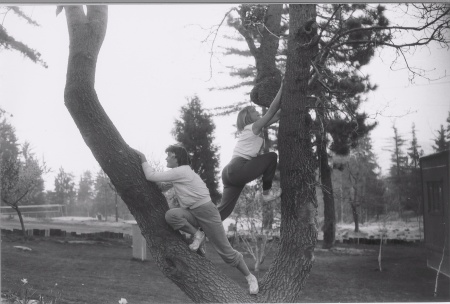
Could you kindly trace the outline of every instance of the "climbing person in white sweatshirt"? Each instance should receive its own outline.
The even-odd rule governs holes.
[[[246,278],[249,284],[249,288],[250,294],[257,294],[259,290],[257,279],[249,270],[245,262],[241,253],[233,249],[229,242],[224,229],[219,212],[215,204],[211,200],[208,188],[199,175],[194,172],[191,168],[189,155],[184,147],[176,145],[171,145],[165,151],[167,154],[167,167],[172,169],[162,172],[156,172],[148,163],[144,154],[136,150],[140,157],[143,170],[147,180],[158,183],[163,183],[163,189],[166,190],[171,186],[180,204],[180,208],[173,208],[167,211],[165,215],[166,222],[174,229],[183,231],[194,236],[194,240],[189,246],[190,250],[196,252],[205,240],[205,234],[211,242],[218,253],[225,262],[230,265],[237,268]],[[202,231],[197,227],[201,227]]]

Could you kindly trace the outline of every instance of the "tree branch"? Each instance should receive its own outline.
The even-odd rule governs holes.
[[[213,41],[211,45],[210,58],[210,78],[207,80],[208,82],[211,78],[212,80],[212,58],[214,53],[213,50],[214,46],[218,33],[219,30],[225,20],[233,10],[237,10],[234,8],[233,8],[226,13],[221,21],[217,27],[217,29],[214,36]]]
[[[247,43],[248,46],[251,53],[255,58],[258,57],[258,50],[250,34],[242,25],[242,24],[239,25],[233,24],[233,26],[244,38]]]

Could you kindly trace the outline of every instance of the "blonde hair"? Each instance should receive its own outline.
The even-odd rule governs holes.
[[[254,107],[252,106],[247,106],[244,108],[238,113],[236,125],[237,129],[237,132],[241,132],[244,128],[247,125],[251,123],[252,123],[252,121],[248,114],[249,109]]]

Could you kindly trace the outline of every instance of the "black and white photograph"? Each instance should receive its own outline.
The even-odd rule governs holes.
[[[0,152],[1,304],[277,303],[307,303],[450,302],[450,2],[399,3],[339,2],[188,3],[189,2],[95,2],[0,3]]]

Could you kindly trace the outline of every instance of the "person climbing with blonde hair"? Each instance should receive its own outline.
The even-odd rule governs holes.
[[[273,179],[275,175],[278,155],[274,152],[259,154],[264,142],[263,133],[263,129],[278,121],[280,116],[280,106],[283,83],[282,81],[280,88],[264,116],[261,116],[254,106],[247,106],[238,113],[236,126],[238,135],[236,144],[233,152],[231,161],[226,165],[222,171],[223,193],[221,202],[218,207],[222,221],[228,217],[232,212],[237,202],[242,191],[246,184],[256,179],[262,175],[262,197],[264,201],[272,201],[278,197],[271,191]]]
[[[192,170],[190,166],[190,158],[188,153],[184,147],[176,145],[171,145],[165,151],[167,155],[166,159],[167,163],[167,167],[172,169],[164,172],[156,172],[148,163],[144,154],[135,150],[140,157],[144,173],[147,180],[158,183],[162,183],[165,191],[172,185],[175,194],[180,204],[180,208],[173,208],[167,211],[165,215],[166,222],[175,230],[180,230],[186,233],[193,235],[193,242],[189,245],[189,249],[195,253],[204,244],[206,235],[217,252],[226,263],[238,269],[245,277],[249,285],[249,290],[250,294],[257,294],[259,290],[257,279],[249,270],[245,262],[241,253],[232,248],[229,242],[220,217],[217,207],[211,200],[209,190],[204,182],[197,173]]]

